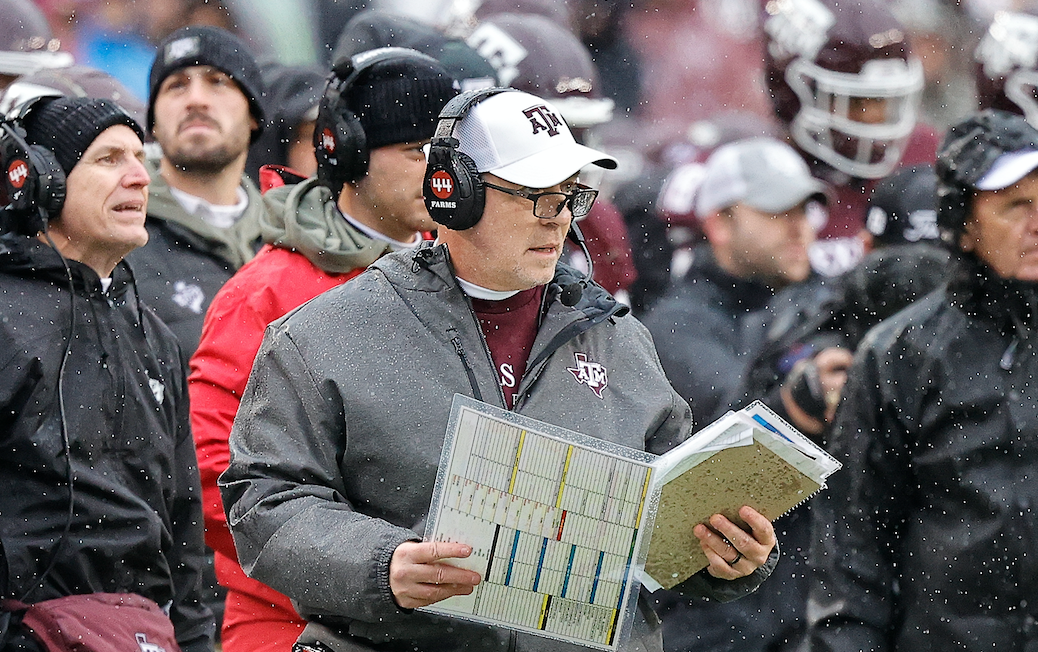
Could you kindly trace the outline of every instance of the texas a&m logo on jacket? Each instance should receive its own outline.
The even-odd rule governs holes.
[[[598,398],[604,398],[602,393],[608,383],[607,372],[606,368],[599,363],[588,361],[588,356],[584,353],[574,353],[576,367],[567,368],[579,383],[585,384],[595,393]]]

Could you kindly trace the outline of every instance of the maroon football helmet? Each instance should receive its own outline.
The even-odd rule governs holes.
[[[559,109],[571,128],[586,128],[607,122],[612,118],[613,100],[601,96],[597,69],[588,49],[577,37],[562,25],[542,15],[513,13],[500,13],[483,20],[467,38],[467,44],[479,53],[497,70],[499,84],[527,92],[549,100]]]
[[[1038,52],[1038,16],[1026,13],[999,11],[995,16],[975,52],[977,89],[980,108],[994,108],[1022,115],[1034,126],[1038,126]]]
[[[898,165],[917,120],[918,106],[924,82],[922,64],[910,55],[903,28],[887,7],[877,0],[764,0],[763,24],[766,35],[766,79],[777,117],[786,125],[794,142],[802,151],[840,171],[857,178],[882,178]],[[879,102],[880,110],[867,122],[862,119],[862,107]]]

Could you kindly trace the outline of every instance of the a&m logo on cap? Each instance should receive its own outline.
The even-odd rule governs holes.
[[[522,111],[532,125],[532,131],[533,135],[537,135],[540,131],[546,131],[549,136],[555,136],[559,134],[559,128],[562,124],[561,119],[550,109],[544,105],[538,105]]]
[[[23,159],[15,159],[10,165],[7,173],[10,183],[16,190],[22,188],[28,176],[28,165]]]
[[[196,35],[175,40],[167,45],[165,49],[164,58],[165,63],[169,64],[189,56],[197,55],[200,50],[200,40]]]
[[[447,199],[453,194],[455,182],[452,176],[447,172],[442,170],[438,170],[431,175],[430,180],[430,187],[434,195],[440,199]]]

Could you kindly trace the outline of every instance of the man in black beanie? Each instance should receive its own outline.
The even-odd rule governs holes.
[[[36,100],[0,126],[0,165],[5,170],[2,214],[13,228],[0,238],[0,437],[4,451],[0,458],[0,596],[29,604],[80,594],[112,593],[141,595],[165,610],[173,624],[160,620],[184,652],[212,652],[213,617],[200,600],[200,577],[204,557],[200,487],[188,411],[184,357],[172,332],[140,300],[124,255],[148,242],[145,224],[149,177],[143,161],[143,131],[129,115],[110,100],[60,97]],[[10,626],[0,626],[0,650],[36,651],[44,649],[20,622],[22,610],[5,601]],[[126,607],[127,616],[145,642],[161,643]]]
[[[266,246],[228,282],[215,297],[206,316],[201,341],[191,364],[192,423],[202,464],[207,540],[216,553],[216,577],[228,590],[221,640],[224,652],[288,651],[305,624],[287,597],[247,577],[239,566],[217,487],[217,478],[227,465],[229,434],[237,405],[267,324],[317,295],[360,274],[370,264],[390,251],[416,248],[434,226],[425,207],[421,188],[427,161],[422,148],[432,137],[438,112],[456,93],[454,81],[445,68],[432,58],[405,48],[383,48],[354,56],[338,65],[322,93],[315,129],[318,176],[271,190],[264,196],[272,212],[260,223]]]
[[[263,82],[257,65],[244,42],[224,29],[190,25],[171,34],[160,44],[151,71],[146,125],[163,151],[152,175],[148,220],[149,244],[131,257],[143,298],[176,333],[188,355],[197,347],[205,311],[217,291],[235,271],[253,256],[259,244],[259,221],[265,209],[257,186],[243,174],[249,145],[264,129]]]
[[[809,559],[814,571],[808,608],[808,650],[1038,650],[1035,607],[1038,603],[1038,571],[1032,561],[1038,541],[1033,509],[1038,502],[1038,382],[1038,132],[1019,115],[989,109],[951,127],[937,158],[937,223],[942,240],[952,252],[954,267],[945,289],[935,291],[872,329],[856,351],[828,447],[845,467],[831,478],[828,491],[813,503],[814,535]]]

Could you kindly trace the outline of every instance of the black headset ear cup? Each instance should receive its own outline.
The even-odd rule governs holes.
[[[457,140],[450,138],[431,146],[423,189],[426,206],[433,220],[451,230],[459,231],[468,229],[476,225],[482,216],[485,203],[485,186],[473,160],[467,155],[456,150]]]
[[[358,115],[350,109],[344,97],[365,73],[379,63],[404,57],[433,62],[428,56],[409,49],[398,47],[386,47],[365,51],[334,64],[319,106],[313,141],[318,165],[318,181],[338,195],[344,183],[353,183],[364,177],[368,170],[370,152],[365,131]]]
[[[472,107],[485,99],[509,89],[494,87],[464,92],[456,96],[441,110],[434,136],[430,144],[426,173],[423,183],[423,193],[427,209],[433,220],[449,229],[457,231],[469,229],[476,225],[481,218],[485,207],[485,186],[476,165],[470,156],[458,150],[459,142],[453,135],[456,127]]]
[[[353,183],[367,173],[369,155],[364,129],[358,117],[347,105],[342,96],[347,90],[346,82],[335,77],[334,72],[328,83],[320,105],[315,125],[313,145],[318,165],[318,180],[338,194],[344,183]]]
[[[33,236],[45,229],[49,219],[59,213],[64,203],[66,191],[66,175],[51,151],[39,145],[28,145],[23,136],[24,130],[19,119],[4,123],[0,129],[0,162],[4,175],[3,181],[5,198],[9,210],[15,215],[14,226],[18,233]]]

